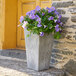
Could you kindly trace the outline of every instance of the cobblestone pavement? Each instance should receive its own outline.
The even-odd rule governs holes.
[[[27,63],[26,64],[25,53],[22,53],[17,51],[17,53],[16,52],[14,53],[14,52],[9,53],[8,51],[5,53],[5,51],[0,54],[0,76],[66,76],[65,73],[63,70],[58,70],[59,69],[51,68],[49,70],[45,70],[45,71],[40,71],[41,72],[33,71],[33,70],[30,70],[27,68]],[[20,58],[20,56],[23,56],[23,57]],[[8,54],[6,55],[6,54]],[[7,52],[8,52],[8,53]],[[24,56],[23,55],[24,55]]]

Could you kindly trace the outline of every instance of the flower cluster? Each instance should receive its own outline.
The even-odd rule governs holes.
[[[63,23],[61,21],[62,16],[58,13],[60,12],[57,12],[56,8],[55,10],[55,7],[48,8],[48,7],[44,9],[43,7],[42,9],[38,6],[37,5],[36,9],[30,11],[26,13],[26,16],[21,16],[20,19],[21,24],[20,24],[23,28],[27,28],[26,29],[34,34],[37,34],[41,36],[44,36],[45,33],[49,33],[48,34],[52,33],[54,36],[54,38],[59,39],[61,35],[61,32],[63,27]]]

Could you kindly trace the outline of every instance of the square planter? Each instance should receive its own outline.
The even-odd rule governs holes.
[[[24,28],[25,39],[26,47],[26,52],[27,64],[27,68],[32,69],[38,71],[42,70],[49,69],[51,56],[51,52],[53,43],[53,38],[51,34],[46,34],[42,37],[40,37],[40,36],[36,34],[32,34],[28,37],[25,36],[30,33],[30,32],[25,29],[27,28]]]

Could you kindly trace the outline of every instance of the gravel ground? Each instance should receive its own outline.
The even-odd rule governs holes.
[[[62,70],[60,70],[53,68],[48,69],[50,70],[41,71],[39,72],[27,69],[27,67],[26,60],[22,59],[24,60],[21,59],[13,58],[12,57],[0,56],[0,76],[66,76],[64,74],[66,73]]]

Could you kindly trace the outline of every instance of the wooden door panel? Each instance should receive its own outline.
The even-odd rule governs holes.
[[[25,13],[35,8],[35,0],[18,0],[18,24],[20,24],[19,20],[21,16],[25,16],[27,14]],[[25,42],[24,33],[24,29],[22,27],[18,27],[20,28],[17,28],[17,47],[20,48],[25,48]]]
[[[41,3],[41,8],[51,7],[51,4],[49,0],[42,0]]]

